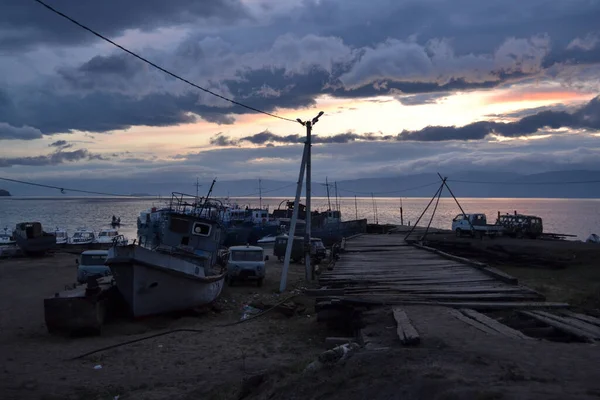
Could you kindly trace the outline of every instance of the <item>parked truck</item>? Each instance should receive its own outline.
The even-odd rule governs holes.
[[[526,237],[528,238],[535,239],[541,236],[543,232],[543,225],[542,218],[536,216],[519,214],[515,210],[513,214],[506,214],[502,215],[498,212],[497,224],[504,228],[504,234],[511,237],[522,238]]]
[[[494,237],[502,234],[504,230],[503,226],[496,224],[487,224],[487,218],[485,214],[459,214],[452,220],[452,229],[458,237],[465,235],[476,236],[480,237],[485,235]]]

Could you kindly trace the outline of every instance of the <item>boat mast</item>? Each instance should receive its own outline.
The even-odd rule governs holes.
[[[262,211],[262,193],[261,178],[259,178],[259,207]]]
[[[328,206],[328,210],[331,211],[330,191],[329,188],[328,179],[326,176],[326,183],[325,185],[327,190]]]
[[[339,207],[340,207],[338,198],[338,194],[337,181],[335,183],[335,193],[336,203],[336,207],[337,211],[340,211]]]

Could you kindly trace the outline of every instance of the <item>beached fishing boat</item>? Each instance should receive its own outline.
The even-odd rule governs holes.
[[[157,213],[153,212],[138,219],[138,235],[140,239],[138,246],[114,246],[110,249],[106,264],[111,268],[119,289],[130,306],[134,317],[192,308],[212,302],[220,295],[226,274],[224,268],[217,266],[219,250],[224,237],[222,222],[223,208],[222,203],[217,200],[208,200],[213,186],[208,195],[202,202],[196,197],[179,193],[173,193],[169,207]]]
[[[125,300],[128,304],[134,317],[138,317],[188,309],[208,304],[217,299],[223,287],[226,274],[223,270],[213,272],[210,258],[196,256],[194,262],[186,260],[175,255],[163,252],[155,251],[136,245],[114,246],[110,248],[106,263],[110,268],[118,288]]]
[[[24,222],[16,225],[16,228],[13,234],[17,244],[21,248],[24,253],[40,255],[45,253],[56,246],[56,239],[54,235],[50,233],[44,232],[41,223],[37,222]]]

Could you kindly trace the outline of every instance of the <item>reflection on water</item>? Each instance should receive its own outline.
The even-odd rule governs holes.
[[[77,228],[83,226],[97,230],[109,226],[113,214],[121,219],[120,232],[132,239],[136,237],[136,221],[140,211],[151,207],[164,205],[164,200],[115,198],[81,198],[67,197],[45,198],[13,198],[0,198],[0,228],[7,226],[13,230],[16,223],[27,221],[40,221],[47,231],[51,231],[57,226],[65,228],[71,233]],[[490,223],[495,222],[498,210],[502,213],[513,213],[516,209],[519,213],[536,215],[543,218],[545,232],[574,234],[583,241],[592,233],[600,234],[600,199],[483,199],[467,198],[459,200],[466,213],[486,213]],[[367,218],[370,222],[374,222],[374,210],[372,198],[357,198],[355,208],[355,198],[340,198],[340,206],[344,220],[357,218]],[[400,198],[375,198],[375,204],[379,223],[400,223]],[[452,218],[461,211],[452,198],[441,198],[432,223],[433,227],[450,228]],[[430,198],[402,198],[404,223],[414,223],[429,202]],[[272,209],[277,208],[284,198],[262,198],[263,206],[267,205]],[[313,209],[325,210],[328,203],[327,198],[313,198]],[[258,199],[253,198],[237,199],[240,205],[258,206]],[[421,221],[420,225],[427,225],[433,205]]]

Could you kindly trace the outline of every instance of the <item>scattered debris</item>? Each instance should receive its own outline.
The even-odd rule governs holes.
[[[326,367],[330,367],[346,360],[358,349],[360,348],[360,345],[354,342],[342,345],[335,347],[332,349],[324,352],[319,355],[317,360],[313,361],[305,368],[304,372],[315,372],[320,370]]]

